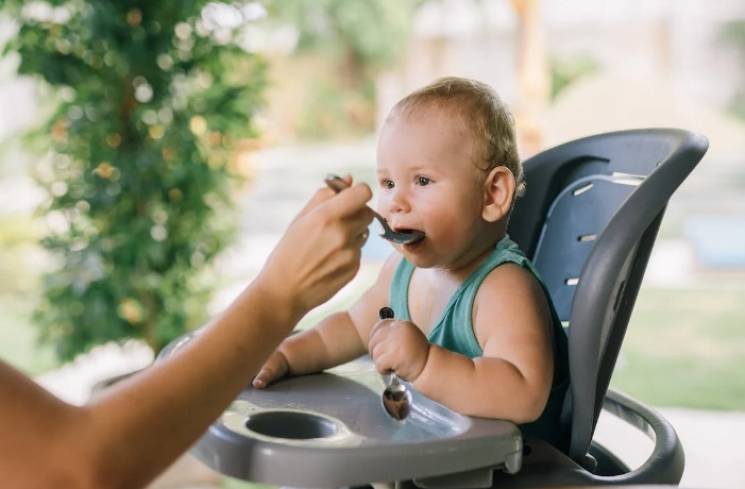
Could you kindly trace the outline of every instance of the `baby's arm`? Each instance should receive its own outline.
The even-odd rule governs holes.
[[[364,293],[362,297],[347,310],[330,315],[313,328],[286,338],[265,363],[254,379],[253,387],[262,388],[286,375],[300,375],[319,372],[325,369],[350,361],[366,353],[370,330],[378,321],[378,310],[388,303],[388,292],[393,273],[400,259],[400,255],[394,254],[385,263],[374,285]]]
[[[473,318],[474,332],[483,350],[483,356],[472,359],[431,344],[425,366],[414,382],[415,387],[426,395],[463,414],[507,419],[517,423],[525,423],[537,419],[543,411],[549,395],[553,376],[553,360],[551,314],[546,298],[540,286],[530,273],[517,265],[507,264],[493,270],[480,287],[474,305]]]

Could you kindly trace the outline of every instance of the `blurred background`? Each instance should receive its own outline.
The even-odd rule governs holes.
[[[376,131],[391,106],[403,95],[444,75],[466,76],[490,83],[515,113],[522,159],[566,140],[612,130],[659,126],[678,127],[702,133],[711,141],[707,155],[669,203],[611,385],[660,409],[680,432],[688,459],[682,487],[743,487],[745,424],[745,84],[745,2],[733,0],[631,0],[627,1],[445,0],[186,2],[0,1],[0,266],[0,356],[70,402],[80,403],[119,376],[147,366],[163,345],[199,325],[227,304],[257,272],[291,218],[329,172],[352,174],[356,179],[373,183]],[[302,328],[354,300],[371,283],[390,248],[372,237],[364,249],[364,264],[358,277],[331,301],[303,319]],[[186,456],[153,487],[243,487],[247,484],[217,476]],[[598,434],[623,445],[631,463],[642,460],[648,447],[642,440],[625,440],[602,419]]]

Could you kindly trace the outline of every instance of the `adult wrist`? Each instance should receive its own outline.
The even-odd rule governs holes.
[[[247,293],[255,296],[262,308],[275,321],[287,327],[286,335],[290,332],[301,318],[308,312],[306,307],[302,304],[292,292],[290,288],[282,286],[282,284],[269,280],[260,274],[249,286],[244,293]]]

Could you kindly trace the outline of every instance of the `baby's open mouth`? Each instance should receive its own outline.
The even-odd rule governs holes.
[[[420,233],[425,234],[421,231],[417,230],[413,228],[406,228],[400,227],[402,228],[393,228],[394,231],[400,233],[408,233],[406,234],[415,233]]]
[[[382,227],[383,233],[380,235],[385,239],[394,243],[403,245],[410,244],[420,241],[424,238],[424,232],[401,226],[394,226],[381,216],[376,215]]]
[[[400,244],[406,246],[410,246],[419,243],[424,240],[426,234],[422,231],[414,228],[402,227],[393,227],[392,230],[401,237],[406,236],[409,238],[407,239],[402,239],[398,240]]]

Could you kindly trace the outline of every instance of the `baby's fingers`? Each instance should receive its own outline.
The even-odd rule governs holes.
[[[253,378],[252,385],[254,388],[261,389],[266,387],[273,382],[287,374],[288,366],[284,356],[278,352],[272,353],[272,355],[262,367],[258,374]]]
[[[270,384],[276,377],[276,375],[273,369],[266,367],[262,367],[261,371],[255,376],[252,382],[252,386],[255,388],[260,389],[264,388]]]
[[[376,345],[384,341],[387,336],[388,330],[393,322],[393,320],[387,319],[383,319],[373,326],[369,334],[368,341],[368,351],[372,352],[372,351]]]
[[[374,359],[374,364],[377,372],[383,375],[386,375],[397,370],[396,355],[390,352],[383,352]]]

